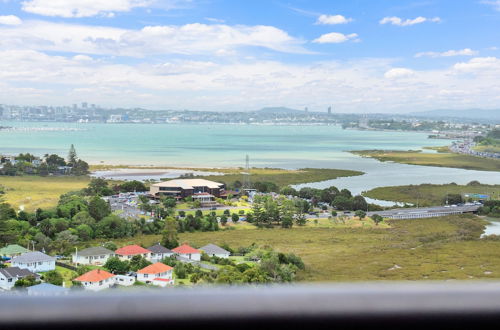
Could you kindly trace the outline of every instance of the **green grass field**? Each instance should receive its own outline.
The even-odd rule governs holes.
[[[5,186],[5,191],[4,200],[16,208],[23,207],[28,211],[32,211],[38,208],[47,208],[54,207],[57,203],[61,195],[70,191],[79,190],[87,186],[90,180],[89,177],[71,177],[67,176],[61,177],[18,176],[13,177],[5,176],[0,176],[0,185]]]
[[[72,279],[76,278],[77,277],[77,273],[64,267],[56,266],[56,271],[60,273],[62,276],[64,280],[65,287],[71,287],[72,285]]]
[[[478,239],[486,221],[478,217],[466,215],[427,219],[390,221],[390,226],[350,227],[331,227],[310,225],[302,228],[282,229],[225,230],[227,231],[184,233],[180,234],[180,241],[198,247],[208,243],[221,244],[225,243],[234,248],[255,243],[261,246],[270,246],[279,251],[297,253],[306,263],[306,270],[299,273],[298,280],[319,282],[330,281],[412,280],[479,279],[500,279],[500,240],[492,240]],[[133,243],[148,245],[160,240],[159,234],[125,239],[116,241],[117,245]]]
[[[398,202],[416,204],[418,200],[419,206],[428,206],[441,205],[444,197],[448,194],[461,194],[463,195],[469,193],[486,194],[497,198],[500,194],[500,185],[488,185],[484,184],[478,185],[464,185],[446,184],[442,185],[432,184],[422,184],[420,185],[410,185],[400,186],[382,187],[376,188],[364,193],[363,196],[381,200],[393,201]]]
[[[281,187],[283,186],[322,181],[330,180],[342,177],[362,175],[364,172],[346,170],[332,169],[317,169],[309,168],[297,170],[292,170],[265,168],[252,168],[250,171],[250,177],[252,182],[271,182]],[[243,181],[242,169],[232,169],[223,175],[204,176],[203,178],[210,180],[222,182],[227,184],[231,184],[236,181]],[[221,171],[218,169],[210,169],[210,171]]]
[[[379,150],[364,150],[362,151],[352,151],[352,153],[365,157],[375,158],[380,161],[391,161],[399,163],[416,165],[440,167],[447,167],[486,171],[500,171],[500,160],[496,159],[478,157],[460,154],[443,152],[433,153],[424,153],[417,151],[401,151]]]

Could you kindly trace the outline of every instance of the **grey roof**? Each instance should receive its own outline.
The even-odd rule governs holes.
[[[199,249],[203,251],[207,254],[230,254],[230,252],[216,245],[212,244],[208,244],[200,248]]]
[[[169,250],[171,249],[166,248],[159,244],[156,244],[148,248],[147,249],[154,253],[172,253],[173,255],[173,251]]]
[[[112,251],[103,247],[98,246],[100,247],[91,247],[77,252],[78,256],[90,256],[101,255],[114,254],[114,251]]]
[[[48,283],[43,283],[36,285],[27,288],[29,292],[46,293],[52,293],[64,292],[68,291],[68,288],[66,288]]]
[[[7,279],[9,278],[24,277],[32,275],[36,277],[36,278],[40,278],[37,274],[33,273],[27,269],[22,269],[18,267],[10,267],[6,268],[0,269],[0,273],[4,275]]]
[[[12,259],[12,262],[23,263],[43,262],[46,261],[54,261],[57,259],[54,257],[52,257],[38,251],[35,251],[26,253]]]

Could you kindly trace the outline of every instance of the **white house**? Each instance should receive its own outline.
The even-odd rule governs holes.
[[[156,285],[165,286],[162,284],[173,284],[172,271],[174,268],[159,262],[156,263],[148,266],[144,268],[137,271],[137,280],[141,282],[154,284]]]
[[[95,269],[88,272],[74,279],[76,281],[80,282],[85,290],[98,291],[109,288],[115,284],[115,275],[101,269]]]
[[[230,252],[216,245],[212,244],[208,244],[200,248],[200,250],[201,250],[209,256],[211,257],[213,256],[221,258],[229,258],[230,254]]]
[[[33,251],[21,255],[12,259],[11,264],[12,267],[17,267],[27,269],[33,272],[44,272],[48,271],[55,270],[55,266],[56,258],[47,255],[41,252],[37,251]]]
[[[79,265],[104,265],[109,258],[114,256],[115,254],[114,252],[103,247],[92,247],[79,251],[75,252],[72,256],[72,263]]]
[[[162,246],[158,243],[158,244],[152,246],[147,249],[151,251],[150,258],[149,260],[154,263],[159,262],[165,258],[172,256],[174,252]]]
[[[172,250],[175,254],[176,254],[183,258],[198,261],[200,261],[201,257],[201,251],[198,250],[186,244],[184,244]]]
[[[151,258],[150,257],[151,251],[148,250],[138,245],[130,245],[123,247],[116,250],[115,253],[118,258],[123,261],[127,260],[131,260],[133,256],[139,255],[147,259]]]
[[[116,285],[117,284],[123,286],[129,286],[133,285],[136,281],[136,277],[135,276],[123,275],[115,275],[114,280]]]
[[[38,275],[33,273],[27,269],[22,269],[18,267],[10,267],[6,268],[0,268],[0,288],[5,290],[9,290],[13,288],[17,280],[30,276],[34,276],[37,280],[41,277]]]

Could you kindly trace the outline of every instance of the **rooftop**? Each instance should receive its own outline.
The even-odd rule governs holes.
[[[151,186],[160,187],[180,188],[185,189],[194,189],[194,187],[207,187],[213,189],[219,188],[223,186],[223,184],[208,180],[204,179],[176,179],[174,180],[165,181],[158,183],[154,184]]]
[[[54,257],[52,257],[38,251],[34,251],[32,252],[28,252],[21,255],[12,259],[12,262],[21,263],[46,262],[44,261],[54,261],[57,259]]]
[[[115,275],[101,269],[95,269],[93,270],[88,272],[74,279],[75,281],[86,282],[98,282],[112,277],[115,276]]]
[[[138,274],[156,274],[166,272],[173,269],[173,267],[171,267],[162,263],[158,262],[157,263],[150,265],[144,268],[137,271]]]
[[[110,250],[103,247],[91,247],[77,252],[78,256],[88,256],[101,255],[114,254],[114,252]]]
[[[41,293],[47,293],[52,292],[50,293],[66,292],[70,289],[66,288],[48,283],[42,283],[37,285],[36,285],[29,287],[28,286],[28,291],[32,293],[34,292]]]
[[[24,277],[32,275],[36,277],[36,278],[40,278],[37,274],[33,273],[27,269],[22,269],[18,267],[9,267],[7,268],[0,268],[0,273],[4,275],[7,279],[12,278],[20,277]]]
[[[152,252],[138,245],[127,245],[129,246],[125,246],[116,250],[115,253],[119,255],[133,255],[149,253]]]
[[[179,254],[193,254],[200,253],[200,251],[186,244],[184,244],[172,250],[172,251]]]
[[[158,243],[148,248],[148,250],[154,253],[173,253],[173,251],[164,247]]]
[[[20,254],[29,252],[29,250],[19,245],[15,244],[12,244],[0,249],[0,255],[4,255],[7,256],[16,254]]]
[[[209,244],[200,248],[200,250],[201,250],[208,254],[229,254],[230,252],[214,244]]]

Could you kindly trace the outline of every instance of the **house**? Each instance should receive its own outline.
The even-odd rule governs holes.
[[[13,288],[17,280],[30,276],[34,276],[38,280],[40,276],[32,272],[27,269],[22,269],[18,267],[9,267],[7,268],[0,268],[0,288],[5,290],[9,290]]]
[[[27,269],[33,272],[44,272],[48,271],[55,270],[55,266],[56,258],[47,255],[41,252],[37,251],[29,252],[16,257],[11,260],[11,266],[16,267]]]
[[[150,257],[151,251],[148,250],[138,245],[129,245],[124,247],[123,247],[116,250],[115,253],[118,258],[123,261],[132,259],[133,256],[139,255],[147,259],[151,258]]]
[[[72,262],[77,265],[104,265],[109,258],[114,256],[116,254],[110,250],[103,247],[91,247],[89,248],[75,252],[72,256]]]
[[[150,187],[150,195],[156,198],[163,196],[169,196],[180,199],[202,193],[207,193],[216,197],[220,197],[223,192],[224,192],[225,188],[224,184],[202,179],[176,179],[153,184]]]
[[[95,269],[88,272],[74,279],[74,281],[80,282],[85,290],[98,291],[109,288],[115,284],[115,275],[101,269]]]
[[[12,244],[0,249],[0,256],[11,258],[21,255],[21,254],[29,252],[29,250],[19,245],[15,244]]]
[[[114,280],[116,285],[117,284],[123,286],[131,286],[136,282],[136,278],[135,276],[125,275],[115,275]]]
[[[200,261],[201,257],[201,251],[198,250],[186,244],[184,244],[172,250],[175,254],[176,254],[183,258],[189,259],[191,260]]]
[[[65,295],[69,293],[69,289],[64,287],[59,286],[48,283],[42,283],[37,285],[31,286],[27,288],[28,294],[28,295],[33,296],[52,296]]]
[[[208,244],[200,248],[200,250],[201,250],[209,256],[211,257],[213,256],[221,258],[227,258],[230,256],[230,252],[216,245],[212,244]]]
[[[151,251],[150,259],[149,260],[154,263],[159,262],[165,258],[172,256],[174,252],[173,251],[162,246],[158,243],[148,248],[149,251]]]
[[[141,282],[153,284],[163,286],[167,284],[173,284],[172,273],[173,268],[165,264],[158,262],[137,271],[137,280]]]

